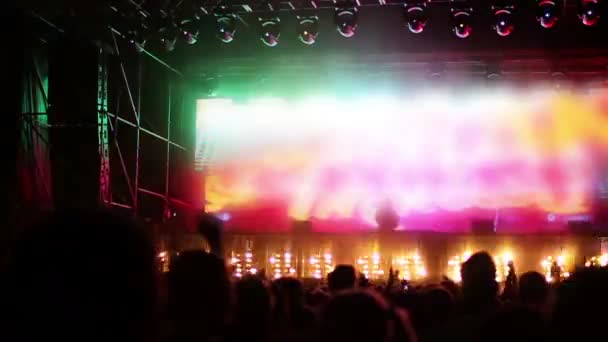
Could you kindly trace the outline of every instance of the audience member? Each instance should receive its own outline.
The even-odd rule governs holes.
[[[0,303],[2,311],[0,338],[7,341],[57,340],[62,341],[201,342],[242,341],[279,342],[319,341],[330,342],[350,341],[381,342],[438,341],[580,341],[595,340],[604,333],[604,317],[596,312],[608,306],[608,268],[579,269],[566,279],[554,263],[551,272],[557,284],[553,292],[542,273],[524,272],[518,283],[514,268],[511,263],[501,299],[497,297],[496,267],[491,256],[484,252],[475,253],[461,267],[461,286],[445,278],[440,285],[415,286],[407,281],[399,282],[399,273],[391,269],[387,284],[361,277],[358,291],[355,269],[349,265],[339,265],[328,276],[328,289],[306,292],[301,280],[281,277],[270,284],[261,276],[249,276],[237,281],[232,289],[222,251],[222,222],[211,215],[200,216],[199,232],[206,238],[212,253],[202,251],[184,251],[174,256],[166,278],[166,288],[161,294],[153,245],[142,229],[129,220],[105,212],[55,213],[44,223],[27,232],[16,245],[8,268],[4,270]],[[167,300],[163,312],[158,300],[164,296]],[[548,302],[554,294],[556,299],[554,309]]]
[[[518,286],[518,282],[514,264],[512,260],[507,263],[508,269],[508,273],[506,278],[502,295],[502,299],[506,301],[515,301],[517,297]]]
[[[8,335],[0,340],[13,341],[153,341],[158,335],[157,278],[154,249],[150,239],[143,230],[131,221],[102,211],[96,212],[74,212],[53,214],[45,223],[33,228],[15,246],[5,283],[6,289],[2,295],[7,296],[0,306],[6,315],[1,322],[7,325],[0,332]]]
[[[329,289],[331,293],[335,293],[342,290],[351,289],[355,288],[356,278],[356,272],[353,266],[349,265],[337,265],[333,271],[328,274],[328,283]]]
[[[216,256],[202,251],[186,251],[181,253],[173,262],[168,275],[168,303],[169,337],[171,341],[181,342],[194,341],[208,341],[220,337],[224,332],[225,324],[229,313],[230,295],[230,286],[224,261]]]
[[[387,302],[378,294],[372,292],[351,290],[340,293],[333,297],[326,307],[322,315],[320,330],[320,342],[343,342],[362,341],[368,342],[417,341],[405,313],[401,310],[391,309]]]
[[[548,305],[549,286],[544,276],[537,272],[532,271],[524,273],[520,278],[519,285],[519,300],[521,304],[531,309],[541,313],[545,313]]]
[[[498,285],[495,280],[496,274],[496,268],[492,258],[487,252],[479,252],[472,255],[467,261],[463,263],[461,268],[462,288],[462,295],[457,308],[454,319],[447,322],[443,328],[431,333],[427,338],[430,341],[445,341],[449,340],[466,341],[473,341],[479,339],[482,326],[486,319],[492,315],[499,309],[500,305],[497,295]]]
[[[264,283],[260,278],[251,276],[243,279],[237,282],[235,288],[235,302],[233,318],[227,336],[227,342],[254,341],[269,341],[271,334],[271,300],[269,292]]]
[[[558,289],[557,301],[550,326],[549,341],[595,341],[606,336],[606,318],[604,313],[608,305],[608,267],[601,268],[586,268],[578,270],[568,279],[561,284]]]
[[[446,322],[452,317],[454,309],[454,299],[451,293],[442,287],[440,286],[433,286],[423,291],[420,308],[421,313],[420,322],[414,322],[418,328],[417,330],[421,335],[425,335],[429,332],[435,331],[437,329],[443,327]],[[416,315],[413,312],[412,315]]]
[[[313,313],[309,308],[305,306],[304,297],[304,291],[300,281],[293,278],[283,278],[273,281],[272,288],[275,300],[275,305],[273,319],[273,328],[276,340],[291,341],[305,341],[312,337],[311,335],[314,331],[316,322]]]
[[[498,285],[495,280],[496,276],[496,268],[492,258],[487,252],[479,252],[472,255],[467,261],[463,263],[461,268],[463,309],[465,313],[482,314],[494,311],[497,307],[499,303],[497,297]]]

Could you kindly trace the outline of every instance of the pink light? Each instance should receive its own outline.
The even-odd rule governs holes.
[[[608,112],[601,102],[606,100],[606,94],[585,97],[560,93],[538,91],[532,94],[498,93],[462,99],[441,94],[409,99],[405,104],[395,99],[378,97],[351,101],[316,99],[292,103],[269,99],[239,105],[226,100],[199,100],[198,128],[207,141],[198,138],[197,157],[213,165],[207,175],[205,193],[209,211],[232,213],[226,227],[257,227],[275,230],[290,229],[292,219],[313,219],[315,229],[335,224],[366,229],[375,227],[375,214],[380,203],[389,200],[402,218],[402,228],[418,227],[441,218],[447,220],[446,227],[469,226],[471,215],[494,215],[497,208],[508,212],[518,208],[529,218],[538,216],[538,222],[546,223],[547,212],[559,215],[589,212],[598,166],[595,161],[608,154]],[[417,108],[414,113],[406,108]]]

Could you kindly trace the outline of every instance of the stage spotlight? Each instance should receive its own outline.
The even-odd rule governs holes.
[[[319,32],[318,31],[319,24],[317,16],[310,16],[306,17],[297,17],[298,21],[297,28],[298,39],[299,38],[301,42],[307,45],[311,45],[315,43]]]
[[[273,17],[271,18],[258,18],[260,23],[260,38],[266,46],[273,47],[277,45],[279,41],[280,35],[280,19],[277,17]]]
[[[459,38],[465,38],[469,37],[472,31],[471,14],[472,10],[470,9],[465,10],[457,9],[452,8],[452,29],[455,35]]]
[[[595,26],[600,18],[600,5],[598,0],[581,0],[580,7],[579,16],[582,22],[586,26]]]
[[[357,26],[357,11],[356,7],[350,7],[346,8],[336,9],[335,14],[335,22],[337,30],[341,35],[347,38],[354,37]]]
[[[236,15],[229,9],[223,6],[220,6],[214,10],[214,14],[216,18],[216,31],[215,33],[217,38],[224,43],[229,43],[233,41],[236,30]]]
[[[137,52],[141,52],[145,49],[146,39],[143,33],[143,29],[141,28],[135,28],[130,30],[126,33],[126,37],[129,43],[134,46],[134,47]]]
[[[414,5],[410,6],[406,5],[404,9],[405,20],[408,28],[411,32],[416,34],[421,33],[424,29],[427,21],[427,17],[425,11],[425,4],[421,5]]]
[[[199,30],[199,21],[194,19],[189,19],[181,21],[180,25],[180,29],[183,37],[187,44],[191,45],[195,44],[198,40]]]
[[[542,27],[547,29],[552,28],[555,26],[559,18],[559,12],[560,10],[558,5],[555,1],[549,0],[539,0],[537,10],[537,19]]]
[[[162,45],[166,52],[170,52],[174,50],[177,41],[178,33],[177,27],[173,26],[169,26],[169,27],[162,28],[159,33],[160,35],[160,41]]]
[[[502,8],[494,10],[494,29],[496,30],[497,34],[503,37],[509,36],[514,30],[513,17],[512,10],[508,8]]]

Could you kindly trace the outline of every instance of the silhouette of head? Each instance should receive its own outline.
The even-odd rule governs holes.
[[[304,292],[302,284],[298,279],[292,278],[281,278],[273,281],[272,287],[276,302],[275,304],[277,311],[282,313],[279,315],[289,315],[302,309],[304,305]]]
[[[436,322],[443,322],[451,315],[454,304],[454,300],[452,294],[447,290],[442,287],[437,286],[429,289],[424,294],[424,306],[427,319]]]
[[[495,279],[496,275],[496,268],[491,256],[486,252],[479,252],[474,254],[462,265],[461,272],[463,296],[467,304],[474,306],[484,306],[492,303],[496,298],[498,287]]]
[[[549,291],[549,287],[546,280],[544,276],[538,272],[531,271],[525,273],[521,275],[519,282],[519,296],[522,303],[527,304],[542,304],[546,303]]]
[[[269,335],[271,310],[271,301],[269,292],[262,280],[257,277],[252,276],[244,278],[236,283],[235,288],[235,292],[234,325],[232,329],[237,336],[236,340],[257,340],[262,341],[267,339]]]
[[[387,303],[378,295],[367,292],[349,291],[345,291],[333,297],[327,305],[322,315],[321,324],[321,341],[331,342],[350,341],[383,342],[387,340],[389,336],[387,321],[389,316]]]
[[[601,268],[585,268],[577,270],[570,278],[560,285],[558,292],[558,299],[554,310],[551,330],[554,334],[550,339],[560,341],[572,341],[577,340],[582,341],[593,340],[605,333],[605,315],[597,314],[590,314],[590,308],[596,308],[601,311],[604,308],[608,307],[608,267]]]
[[[43,335],[45,339],[62,340],[120,340],[143,341],[155,335],[157,307],[157,277],[153,244],[142,229],[129,220],[104,212],[71,212],[53,214],[47,221],[31,230],[17,243],[9,270],[7,293],[10,297],[5,308],[16,324],[9,325],[19,333],[19,340],[35,340],[37,335]]]
[[[330,292],[334,293],[338,291],[347,289],[351,289],[355,287],[356,277],[356,273],[354,267],[350,265],[337,265],[334,270],[328,276],[328,284]]]
[[[230,286],[224,261],[216,256],[202,251],[184,251],[175,258],[168,274],[168,306],[170,318],[177,322],[198,322],[200,329],[211,335],[218,333],[223,328],[230,303]]]

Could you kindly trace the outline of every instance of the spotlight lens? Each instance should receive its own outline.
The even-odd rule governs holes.
[[[427,18],[424,9],[421,7],[413,7],[406,9],[406,19],[407,25],[410,31],[417,34],[422,32],[424,30],[427,20]]]
[[[229,43],[233,41],[236,30],[236,22],[233,16],[222,16],[217,18],[216,25],[216,35],[218,39],[224,43]]]
[[[470,13],[463,11],[459,11],[461,12],[456,12],[453,16],[454,23],[453,27],[453,31],[455,35],[459,38],[465,38],[469,37],[472,31],[471,17]]]
[[[599,6],[597,0],[583,0],[581,8],[582,12],[580,16],[582,23],[586,26],[595,26],[600,18],[599,10]]]
[[[160,41],[165,51],[170,52],[174,50],[176,45],[178,33],[176,29],[174,28],[168,28],[161,31]]]
[[[543,1],[539,3],[537,19],[542,27],[547,29],[552,28],[556,25],[559,17],[558,13],[558,9],[556,5],[553,1],[547,0],[548,1]]]
[[[357,17],[355,9],[347,9],[345,10],[340,10],[336,11],[335,17],[336,27],[339,33],[344,37],[349,38],[355,35],[356,30],[357,26]]]
[[[495,15],[495,23],[496,21],[495,27],[497,34],[503,37],[509,36],[514,30],[514,25],[512,21],[512,12],[503,9],[496,12]]]
[[[307,45],[311,45],[315,43],[318,35],[318,19],[315,17],[309,17],[307,18],[301,18],[298,23],[297,27],[297,31],[298,37],[302,43]]]
[[[199,29],[199,21],[194,19],[189,19],[181,22],[181,29],[182,35],[187,44],[193,45],[198,41]]]
[[[265,45],[270,47],[274,47],[279,44],[280,32],[279,22],[277,18],[272,20],[267,20],[262,22],[261,27],[261,34],[260,38]]]

